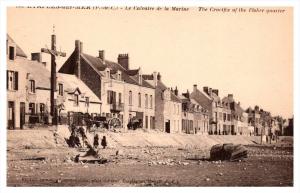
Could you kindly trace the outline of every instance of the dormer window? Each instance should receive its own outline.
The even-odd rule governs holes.
[[[30,91],[31,93],[35,93],[35,80],[30,80]]]
[[[109,78],[110,78],[110,70],[108,68],[106,71],[106,77]]]
[[[89,97],[85,97],[85,103],[86,107],[89,107]]]
[[[117,76],[117,80],[121,81],[121,73],[122,72],[118,71]]]
[[[79,106],[79,95],[78,94],[74,94],[74,106]]]

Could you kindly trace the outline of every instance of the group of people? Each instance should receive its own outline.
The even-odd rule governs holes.
[[[69,138],[69,139],[66,140],[69,146],[74,148],[76,147],[80,147],[89,146],[89,144],[85,129],[81,126],[80,127],[76,127],[73,123],[70,127],[70,130],[71,134]],[[99,138],[98,134],[95,134],[94,136],[93,143],[93,147],[97,149],[99,145]],[[101,141],[101,145],[103,148],[104,150],[107,146],[107,143],[106,136],[103,136],[102,140]],[[81,141],[80,139],[81,136]]]

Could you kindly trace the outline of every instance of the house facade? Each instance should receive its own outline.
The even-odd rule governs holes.
[[[109,122],[113,119],[118,121],[111,122],[108,127],[119,129],[126,131],[130,129],[138,127],[139,128],[149,129],[154,128],[155,114],[155,88],[143,79],[141,69],[129,69],[129,58],[128,54],[119,54],[118,58],[118,62],[113,62],[105,59],[105,54],[104,50],[100,50],[98,56],[92,56],[83,52],[82,42],[75,40],[75,48],[73,52],[67,60],[62,66],[59,71],[61,73],[74,75],[85,83],[94,93],[102,102],[103,100],[100,112],[103,118]]]
[[[46,63],[42,62],[41,53],[31,53],[31,60],[27,59],[27,57],[20,47],[7,35],[7,99],[8,103],[7,114],[8,128],[13,129],[22,129],[25,127],[38,124],[43,125],[51,124],[52,118],[50,115],[50,72],[46,67]],[[62,107],[58,110],[59,112],[60,118],[65,120],[64,123],[67,123],[70,118],[70,112],[91,113],[100,113],[101,102],[97,96],[81,81],[73,75],[73,77],[58,73],[57,76],[57,90],[55,93],[55,97],[56,107]]]
[[[162,82],[160,73],[154,72],[152,73],[154,74],[147,75],[143,75],[143,78],[148,82],[154,87],[155,87],[155,128],[167,133],[181,133],[182,128],[181,117],[181,113],[182,109],[181,105],[181,101],[178,97],[178,92],[177,87],[173,92],[173,90],[169,88]]]

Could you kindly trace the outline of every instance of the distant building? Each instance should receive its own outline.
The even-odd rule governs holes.
[[[244,111],[240,105],[240,102],[236,102],[233,97],[233,94],[228,94],[228,96],[224,97],[222,100],[222,104],[225,109],[227,109],[227,113],[224,114],[224,119],[225,121],[225,116],[231,114],[231,121],[230,123],[227,116],[227,125],[231,125],[231,132],[233,132],[233,134],[244,135],[250,135],[250,133],[252,129],[248,127],[248,114],[245,112]],[[230,111],[228,110],[229,108],[230,110]]]
[[[248,113],[248,121],[249,125],[253,127],[254,129],[254,133],[252,134],[257,135],[261,135],[263,128],[262,124],[261,117],[259,110],[259,107],[257,106],[256,105],[254,109],[253,109],[250,107],[246,109],[246,113]]]
[[[181,118],[181,113],[182,109],[181,105],[181,101],[178,97],[178,92],[177,87],[174,91],[169,88],[162,82],[160,73],[154,72],[153,74],[147,75],[143,75],[143,78],[148,82],[154,87],[155,87],[155,128],[168,133],[180,133],[182,129]]]
[[[290,118],[289,120],[288,118],[288,125],[289,126],[285,127],[284,131],[284,135],[287,136],[293,136],[294,126],[294,118]]]
[[[209,134],[234,134],[235,132],[234,128],[232,127],[231,120],[231,111],[229,105],[227,106],[223,104],[221,99],[219,96],[219,91],[218,89],[214,89],[207,87],[203,87],[203,91],[200,91],[197,87],[197,85],[194,85],[194,88],[192,94],[191,92],[191,97],[197,101],[203,107],[208,110],[209,118],[210,116],[209,125]]]
[[[209,130],[208,131],[209,125],[209,114],[208,110],[199,104],[195,99],[191,97],[189,91],[185,92],[187,93],[182,93],[182,95],[180,96],[182,104],[182,131],[183,133],[192,134],[198,134],[196,133],[203,134],[207,134]]]

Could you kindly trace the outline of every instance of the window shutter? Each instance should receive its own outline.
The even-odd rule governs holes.
[[[15,72],[14,76],[15,75],[14,79],[15,77],[15,82],[13,83],[15,83],[14,87],[15,85],[15,90],[18,90],[18,72]]]
[[[7,69],[7,90],[9,87],[9,71]]]

